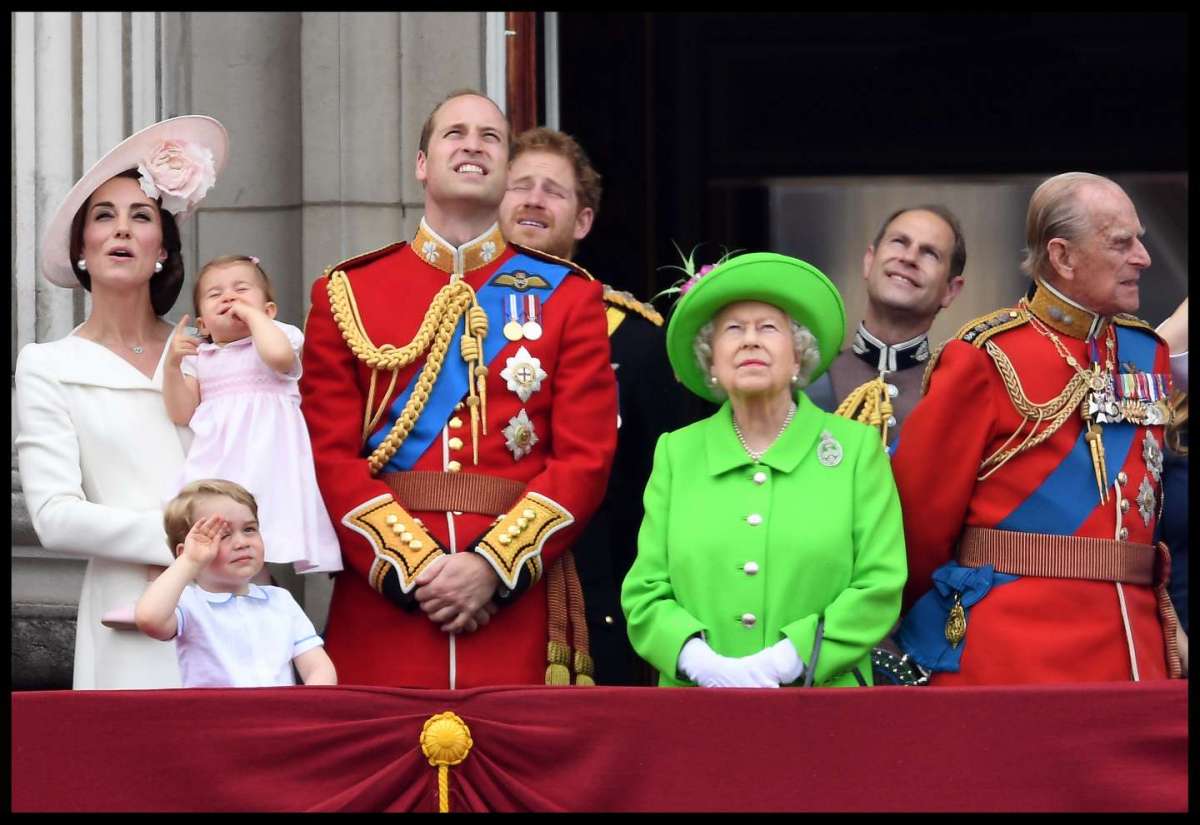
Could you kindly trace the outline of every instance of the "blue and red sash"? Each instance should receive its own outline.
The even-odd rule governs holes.
[[[380,472],[396,472],[411,469],[439,435],[455,406],[468,393],[468,370],[466,362],[458,355],[465,322],[460,318],[453,334],[450,347],[423,411],[406,439]],[[483,341],[484,361],[489,365],[509,342],[502,333],[505,311],[505,301],[511,290],[494,284],[501,275],[520,271],[543,278],[549,287],[529,286],[523,293],[536,293],[543,306],[571,271],[568,267],[519,254],[506,261],[488,283],[476,291],[477,300],[489,317],[488,332]],[[383,421],[367,440],[362,452],[364,457],[373,452],[386,437],[412,394],[420,375],[417,369],[405,389],[393,400]]]
[[[995,529],[1063,535],[1073,535],[1098,506],[1095,477],[1089,448],[1084,438],[1086,431],[1082,430],[1073,447],[1033,493],[998,524]],[[1153,336],[1136,329],[1116,326],[1117,349],[1122,364],[1132,363],[1140,373],[1154,373],[1157,340]],[[1138,428],[1134,423],[1105,423],[1100,427],[1106,460],[1107,484],[1111,487],[1118,473],[1125,464]]]

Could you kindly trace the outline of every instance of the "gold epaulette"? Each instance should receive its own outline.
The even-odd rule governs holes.
[[[362,265],[375,259],[399,250],[406,245],[406,241],[399,241],[380,248],[356,255],[325,268],[322,275],[327,278],[332,272],[344,271],[349,268]]]
[[[627,311],[635,313],[657,326],[661,327],[665,321],[662,316],[652,305],[640,301],[627,291],[618,291],[604,283],[603,301]]]
[[[542,259],[552,263],[556,263],[564,265],[568,267],[576,274],[582,275],[589,280],[596,280],[590,273],[576,263],[569,259],[559,257],[546,252],[510,242],[510,246],[531,257]]]
[[[989,339],[999,333],[1027,323],[1029,319],[1029,312],[1022,306],[999,309],[978,317],[962,325],[950,340],[962,340],[978,348],[982,348]],[[933,371],[945,346],[944,342],[933,353],[923,373],[921,393],[925,394]]]
[[[1029,312],[1022,307],[1009,307],[990,312],[964,324],[953,337],[967,342],[978,348],[982,348],[987,340],[994,335],[1004,331],[1027,323],[1029,319]]]

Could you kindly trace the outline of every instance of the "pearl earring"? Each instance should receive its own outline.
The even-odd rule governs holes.
[[[81,271],[87,271],[86,260],[81,257],[76,263],[77,269]]]
[[[160,261],[156,261],[154,267],[155,274],[163,272],[163,263]]]
[[[718,378],[714,375],[710,375],[708,381],[711,387],[716,387],[718,384]]]

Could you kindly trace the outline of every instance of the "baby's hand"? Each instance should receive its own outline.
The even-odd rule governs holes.
[[[229,311],[238,320],[248,325],[259,317],[266,318],[266,313],[262,310],[250,304],[243,299],[239,297],[233,299]]]
[[[197,354],[199,344],[202,343],[201,339],[193,337],[186,332],[189,317],[186,313],[177,324],[172,337],[167,362],[171,367],[178,367],[185,356]]]
[[[197,521],[188,532],[184,542],[184,547],[181,555],[197,565],[202,569],[208,565],[217,555],[221,535],[229,527],[228,523],[219,515],[213,514]]]

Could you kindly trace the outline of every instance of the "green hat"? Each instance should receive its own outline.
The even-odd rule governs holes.
[[[695,357],[693,343],[700,328],[711,320],[727,305],[741,301],[759,301],[777,307],[814,334],[820,351],[820,361],[810,377],[810,382],[823,374],[839,351],[845,334],[845,312],[841,295],[831,281],[815,267],[804,261],[780,254],[763,252],[740,255],[727,260],[697,279],[676,304],[667,331],[667,347],[669,360],[677,377],[689,390],[707,400],[719,401]]]

